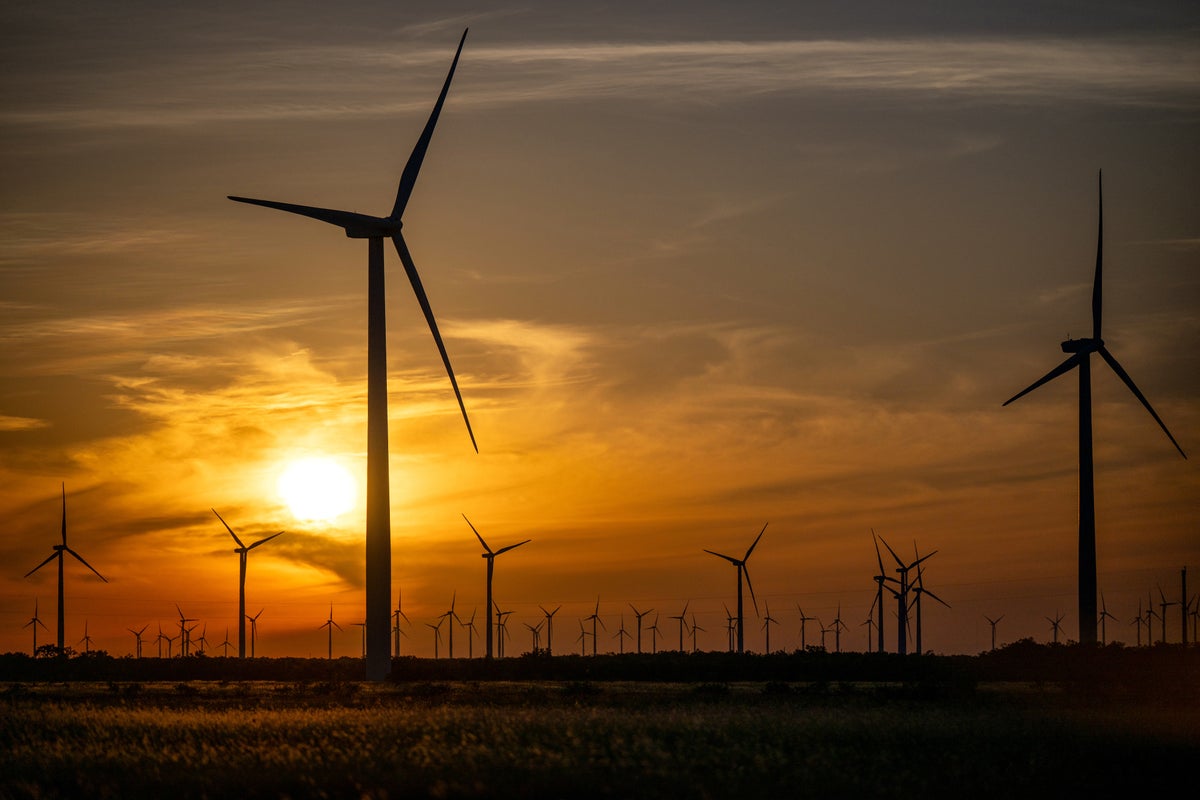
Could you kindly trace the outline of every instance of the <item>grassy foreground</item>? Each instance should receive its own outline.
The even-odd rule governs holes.
[[[1193,780],[1200,753],[1200,710],[1194,706],[1107,698],[1099,702],[1051,687],[1027,685],[982,686],[967,695],[928,695],[898,685],[858,684],[432,683],[403,686],[344,683],[7,684],[0,707],[0,797],[648,797],[1010,797],[1017,793],[1110,796]]]

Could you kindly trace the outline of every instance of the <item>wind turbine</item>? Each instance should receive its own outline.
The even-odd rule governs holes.
[[[690,628],[690,632],[692,636],[693,654],[697,652],[697,633],[707,630],[697,625],[694,612],[693,613]],[[740,629],[739,631],[739,638],[740,636]]]
[[[623,612],[620,616],[620,625],[613,638],[618,639],[619,645],[619,653],[624,654],[623,646],[624,638],[631,636],[624,628],[624,619]]]
[[[126,629],[135,636],[135,657],[141,660],[143,652],[143,646],[142,635],[148,627],[148,624],[143,626],[140,630],[135,630],[131,628]]]
[[[877,641],[877,651],[881,653],[885,651],[884,636],[884,610],[883,591],[887,581],[898,583],[896,579],[886,574],[879,548],[879,539],[872,527],[871,532],[876,553],[879,572],[873,579],[877,584],[876,597],[872,607],[877,613],[876,631]]]
[[[207,646],[206,631],[206,623],[204,623],[200,636],[197,641],[198,641],[200,648],[197,652],[197,655],[206,655]]]
[[[487,561],[486,578],[486,598],[487,606],[490,610],[494,605],[492,592],[494,569],[494,561],[497,556],[531,541],[527,539],[517,543],[503,547],[494,552],[463,513],[463,517],[483,547],[485,552],[480,555]],[[493,643],[491,626],[489,625],[485,639],[486,659],[493,659]]]
[[[228,658],[228,649],[234,645],[228,640],[229,632],[228,628],[227,626],[225,638],[222,643],[217,646],[223,649],[222,658]]]
[[[1107,611],[1103,593],[1101,590],[1101,609],[1099,613],[1099,619],[1101,631],[1101,643],[1103,647],[1107,642],[1106,631],[1106,620],[1109,618],[1116,620],[1116,617]]]
[[[429,623],[425,623],[425,625],[434,631],[435,656],[434,656],[435,660],[439,658],[439,653],[438,646],[441,640],[440,626],[445,620],[445,616],[441,617],[436,625]]]
[[[390,594],[390,516],[387,411],[386,311],[385,306],[384,238],[390,238],[399,256],[440,353],[463,416],[474,449],[479,452],[457,382],[429,302],[402,233],[402,217],[414,187],[464,45],[467,33],[465,29],[443,86],[429,118],[403,170],[391,214],[382,218],[350,212],[234,196],[229,199],[309,217],[344,229],[348,238],[368,239],[368,452],[366,528],[366,557],[367,679],[377,681],[386,678],[390,665],[388,626]]]
[[[806,621],[818,619],[816,618],[807,616],[801,607],[797,603],[797,608],[800,614],[801,628],[801,650],[803,651],[807,649],[806,642]]]
[[[607,629],[598,613],[600,601],[598,596],[593,614],[584,619],[592,621],[592,634],[593,650],[592,654],[594,657],[597,653],[597,623],[607,631]]]
[[[878,538],[885,546],[893,557],[897,564],[896,572],[900,574],[899,584],[900,588],[892,591],[898,602],[898,653],[902,655],[907,654],[908,610],[908,594],[912,587],[908,580],[908,574],[910,570],[920,565],[922,561],[937,553],[936,549],[925,556],[917,558],[914,562],[906,564],[880,535]]]
[[[1079,493],[1078,582],[1079,638],[1081,644],[1095,644],[1097,616],[1096,601],[1097,590],[1091,384],[1090,355],[1097,352],[1147,410],[1182,456],[1186,459],[1186,455],[1135,383],[1105,346],[1102,336],[1102,255],[1103,235],[1102,174],[1098,174],[1098,227],[1095,271],[1092,296],[1092,334],[1090,338],[1068,339],[1061,344],[1062,352],[1070,354],[1063,362],[1037,381],[1005,402],[1004,407],[1046,383],[1078,367],[1079,371]]]
[[[456,591],[452,593],[452,602],[449,610],[441,615],[441,619],[448,619],[450,623],[447,629],[448,633],[448,657],[453,659],[453,626],[456,621],[461,625],[461,618],[459,618],[455,611],[456,595]]]
[[[33,641],[33,648],[32,653],[35,658],[37,657],[37,627],[40,625],[43,629],[48,631],[48,629],[39,617],[38,601],[35,597],[35,611],[33,617],[22,627],[32,627]]]
[[[547,655],[552,655],[552,640],[553,618],[556,613],[561,609],[561,604],[553,610],[555,611],[548,611],[539,604],[539,608],[545,616],[547,639],[547,647],[546,649]]]
[[[636,639],[637,653],[642,654],[642,636],[642,618],[655,609],[652,608],[645,611],[640,611],[630,603],[630,607],[635,615],[637,622],[637,634]]]
[[[769,609],[769,604],[765,603],[765,609],[766,613],[763,619],[763,624],[762,626],[765,632],[765,651],[768,655],[772,652],[770,645],[770,625],[779,623],[771,615]]]
[[[727,638],[727,651],[731,653],[734,651],[735,643],[735,633],[737,625],[736,617],[730,613],[727,604],[723,602],[723,608],[726,614]]]
[[[659,619],[659,614],[656,613],[656,616],[653,624],[647,627],[647,630],[651,632],[652,642],[652,654],[657,654],[657,637],[659,634],[659,629],[658,625]]]
[[[704,551],[728,561],[735,566],[737,573],[737,619],[738,623],[737,636],[737,649],[739,653],[744,652],[744,626],[742,582],[743,576],[750,591],[756,614],[758,613],[756,601],[746,565],[748,559],[764,533],[768,524],[764,524],[763,528],[741,559],[736,558],[706,549]]]
[[[535,626],[527,622],[523,624],[531,631],[531,653],[536,655],[540,649],[540,636],[542,627],[546,624],[544,619]]]
[[[179,615],[179,621],[181,633],[179,638],[181,642],[181,657],[189,656],[190,636],[190,632],[194,627],[190,629],[186,626],[186,622],[192,622],[199,621],[195,618],[186,618],[177,602],[176,605]]]
[[[397,606],[393,613],[394,655],[400,657],[400,639],[403,634],[400,625],[400,619],[402,618],[411,625],[411,622],[407,616],[402,610],[402,592],[398,589],[398,595]]]
[[[991,650],[996,651],[996,628],[998,624],[1003,618],[1004,615],[1001,615],[994,620],[986,615],[984,615],[985,619],[989,622],[991,629]]]
[[[1141,635],[1142,625],[1144,624],[1141,601],[1139,599],[1139,607],[1137,615],[1130,623],[1137,626],[1137,646],[1141,648]]]
[[[575,641],[579,642],[581,645],[581,656],[586,656],[586,649],[587,633],[583,626],[583,619],[578,619],[579,623],[580,631],[579,635]]]
[[[468,658],[473,659],[473,640],[478,634],[475,621],[477,609],[473,609],[472,613],[467,622],[460,622],[461,626],[467,629],[468,641]]]
[[[67,545],[67,531],[64,481],[62,490],[61,544],[53,546],[53,553],[37,566],[23,576],[28,577],[54,559],[58,559],[58,591],[57,628],[57,646],[60,653],[64,652],[65,644],[64,576],[64,553],[68,553],[107,583],[107,579],[103,576],[76,552]]]
[[[917,558],[917,579],[912,587],[915,597],[914,603],[916,611],[916,651],[918,655],[923,654],[922,639],[922,624],[921,601],[922,595],[926,594],[946,607],[950,608],[949,604],[932,592],[923,587],[923,567],[918,563],[923,559]],[[914,553],[916,554],[915,542],[914,544]]]
[[[1056,618],[1045,617],[1046,620],[1051,623],[1053,634],[1053,642],[1057,645],[1059,635],[1061,628],[1061,623],[1064,617],[1061,613],[1056,613]]]
[[[868,636],[866,652],[870,652],[873,646],[874,636],[874,626],[876,625],[876,621],[873,615],[874,606],[872,606],[866,619],[866,620],[860,623],[860,627],[864,626],[868,626]]]
[[[168,659],[170,656],[170,639],[163,634],[161,627],[161,623],[157,625],[158,631],[155,641],[157,646],[157,656],[160,660],[162,657],[162,641],[168,641]]]
[[[237,545],[234,551],[239,555],[239,625],[238,658],[244,658],[246,649],[245,612],[245,586],[248,556],[249,551],[281,535],[285,531],[280,531],[246,546],[231,527],[215,509],[211,509],[232,537]]]
[[[90,646],[92,639],[88,633],[88,622],[85,618],[85,633],[83,638],[78,642],[84,644],[85,650],[85,654],[90,652]]]
[[[679,620],[679,651],[684,653],[684,629],[686,622],[686,613],[691,600],[687,600],[680,614],[670,616],[669,619]]]
[[[1162,635],[1162,641],[1165,645],[1167,641],[1166,634],[1166,610],[1169,606],[1178,605],[1178,601],[1167,601],[1161,585],[1157,585],[1161,600],[1159,604],[1160,608],[1160,619]]]
[[[835,637],[835,652],[840,653],[840,632],[847,628],[847,627],[840,617],[840,603],[838,604],[836,616],[832,623],[832,627]]]
[[[366,622],[352,623],[351,624],[356,627],[360,627],[361,631],[361,649],[362,655],[361,657],[365,659],[366,653]]]
[[[496,613],[497,621],[496,625],[497,631],[497,656],[503,659],[504,653],[504,637],[512,638],[507,629],[507,619],[513,612],[510,610],[502,610],[496,604]]]
[[[257,631],[257,620],[265,610],[263,607],[256,615],[252,616],[246,615],[245,619],[249,619],[251,627],[250,634],[251,658],[255,658]]]
[[[330,606],[329,617],[326,622],[317,627],[326,628],[328,635],[327,640],[328,644],[327,659],[332,661],[332,631],[335,626],[340,632],[344,629],[334,621],[332,614],[332,602]]]

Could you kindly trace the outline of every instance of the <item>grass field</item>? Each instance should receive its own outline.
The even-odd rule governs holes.
[[[932,696],[897,685],[562,683],[424,683],[405,686],[346,683],[10,684],[5,688],[0,733],[0,797],[819,797],[1011,797],[1016,793],[1066,796],[1136,794],[1180,780],[1194,781],[1200,758],[1200,709],[1187,705],[1111,699],[1098,703],[1046,685],[982,686],[965,696]]]

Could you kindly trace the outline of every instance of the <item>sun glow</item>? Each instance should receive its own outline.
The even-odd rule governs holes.
[[[329,521],[351,510],[356,503],[357,487],[352,475],[334,460],[322,457],[310,457],[291,462],[278,479],[277,488],[279,494],[297,519],[309,521]]]

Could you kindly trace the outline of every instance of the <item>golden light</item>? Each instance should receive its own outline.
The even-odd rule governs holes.
[[[351,510],[356,505],[357,485],[349,472],[333,459],[322,457],[309,457],[291,462],[279,478],[277,484],[278,493],[298,520],[315,521],[329,521]]]

